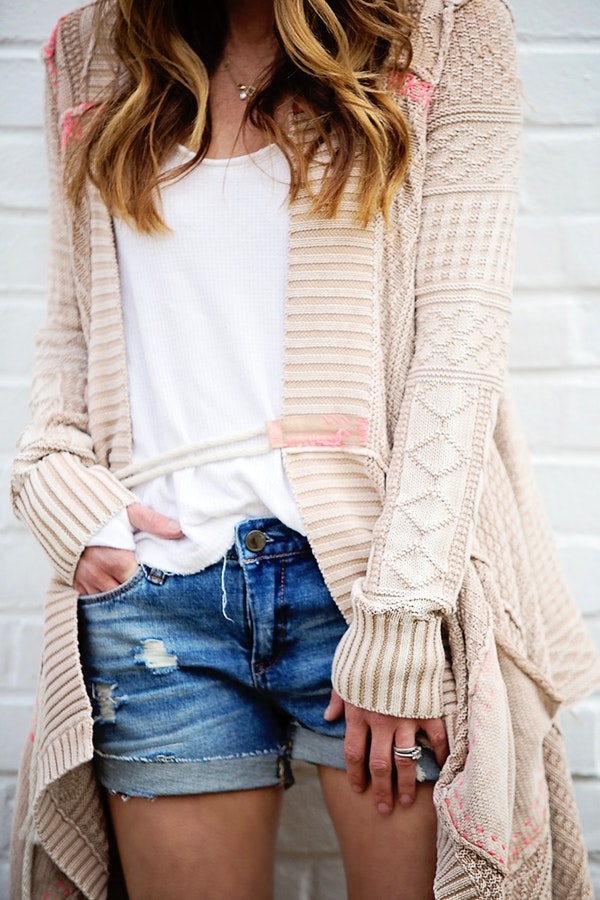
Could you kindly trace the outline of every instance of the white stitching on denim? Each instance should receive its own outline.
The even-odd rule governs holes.
[[[234,620],[226,613],[227,601],[227,595],[226,591],[225,580],[227,560],[227,555],[224,555],[223,560],[223,564],[221,574],[221,591],[222,595],[221,608],[222,614],[224,618],[231,622]]]

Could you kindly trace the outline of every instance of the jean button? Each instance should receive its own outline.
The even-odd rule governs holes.
[[[245,545],[247,549],[253,552],[259,552],[264,548],[267,542],[267,537],[261,530],[252,530],[245,536]]]

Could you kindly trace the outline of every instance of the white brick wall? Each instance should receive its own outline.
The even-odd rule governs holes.
[[[520,0],[515,7],[520,44],[526,127],[523,143],[522,210],[519,225],[518,259],[511,364],[520,407],[541,484],[572,588],[600,646],[600,141],[600,7],[597,0],[579,0],[574,7],[557,0]],[[27,732],[41,638],[41,612],[48,566],[30,536],[12,520],[7,498],[8,469],[16,435],[27,420],[26,404],[36,330],[43,318],[46,263],[46,188],[42,133],[42,71],[38,49],[60,15],[77,5],[66,0],[2,0],[0,20],[0,82],[11,87],[0,94],[0,245],[4,250],[0,275],[0,547],[3,577],[0,598],[0,898],[7,897],[7,841],[15,772],[22,742]],[[278,862],[278,897],[288,899],[336,900],[344,895],[343,878],[334,838],[319,798],[313,772],[307,767],[300,769],[297,787],[287,795]],[[594,696],[565,717],[564,723],[582,820],[595,877],[596,895],[600,899],[600,697]]]

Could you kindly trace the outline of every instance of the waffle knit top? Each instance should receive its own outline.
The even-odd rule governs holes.
[[[284,314],[287,261],[289,166],[280,149],[274,145],[230,160],[206,159],[182,179],[163,185],[160,204],[170,231],[159,235],[144,235],[118,218],[114,220],[123,314],[132,428],[132,462],[143,461],[182,447],[210,441],[218,457],[220,438],[255,432],[262,423],[279,418],[281,410]],[[273,515],[298,532],[304,528],[283,467],[281,449],[269,448],[259,434],[235,443],[235,455],[220,459],[198,466],[187,466],[138,484],[133,491],[142,503],[179,521],[185,536],[174,542],[132,529],[124,509],[94,536],[88,543],[134,550],[139,561],[172,573],[196,572],[220,559],[233,543],[235,523],[243,518]],[[168,165],[180,165],[192,155],[181,147]]]
[[[402,717],[445,717],[452,749],[435,790],[439,827],[435,898],[591,898],[592,894],[556,716],[558,710],[600,684],[597,656],[564,582],[509,394],[506,367],[521,112],[513,22],[504,0],[408,0],[414,22],[412,67],[405,77],[389,71],[386,86],[408,119],[411,132],[411,166],[391,208],[390,228],[379,215],[365,229],[357,223],[358,170],[351,175],[339,212],[333,219],[311,217],[308,188],[290,203],[281,416],[269,429],[270,445],[282,448],[286,472],[316,559],[348,625],[333,662],[333,684],[342,697],[358,706]],[[55,574],[49,589],[36,721],[22,763],[13,845],[13,898],[39,897],[64,880],[77,897],[106,898],[109,854],[101,801],[93,773],[92,716],[80,669],[74,572],[85,544],[113,515],[134,501],[129,393],[117,262],[110,214],[92,185],[76,209],[69,208],[61,191],[62,145],[78,138],[81,111],[111,85],[116,68],[93,39],[93,4],[62,19],[45,52],[48,76],[47,124],[52,192],[52,261],[47,322],[41,333],[29,426],[20,438],[12,479],[13,509],[26,521],[53,563]],[[451,674],[444,668],[443,623],[451,656]],[[326,160],[322,151],[314,162],[315,180]]]

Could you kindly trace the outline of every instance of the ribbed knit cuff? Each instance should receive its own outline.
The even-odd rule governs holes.
[[[443,711],[443,687],[445,656],[441,633],[441,615],[433,613],[427,618],[416,618],[400,607],[382,611],[380,601],[375,612],[357,582],[352,592],[353,617],[348,629],[338,645],[333,663],[332,680],[334,688],[343,699],[358,707],[403,718],[440,718]]]
[[[61,580],[68,584],[72,584],[76,567],[89,538],[94,534],[121,509],[135,502],[135,496],[120,484],[117,478],[103,466],[97,465],[86,467],[76,455],[64,452],[48,454],[38,465],[15,500],[15,508],[20,518],[25,520],[50,560]]]

